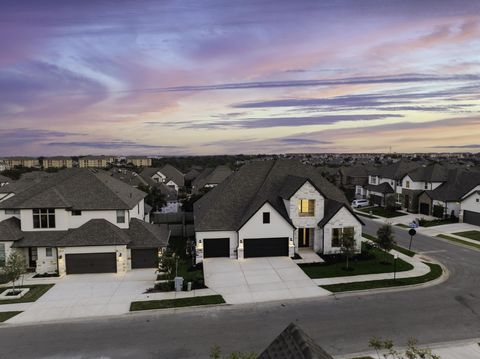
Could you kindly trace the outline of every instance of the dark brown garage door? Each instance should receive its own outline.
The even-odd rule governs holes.
[[[244,256],[245,258],[258,257],[284,256],[288,256],[288,240],[287,236],[282,238],[267,238],[245,239]]]
[[[132,269],[141,268],[154,268],[158,266],[158,249],[154,248],[155,249],[131,249],[131,259]]]
[[[420,203],[419,210],[420,213],[426,215],[430,215],[430,205],[427,203]]]
[[[117,273],[116,258],[116,253],[86,253],[84,254],[66,254],[66,274],[104,273]]]
[[[464,217],[463,221],[464,223],[468,223],[474,225],[480,226],[480,213],[471,211],[464,210]]]
[[[230,257],[230,249],[229,238],[215,238],[213,239],[204,239],[204,258],[219,257]]]

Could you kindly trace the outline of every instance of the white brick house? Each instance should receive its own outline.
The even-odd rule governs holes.
[[[330,254],[341,252],[341,236],[354,236],[358,252],[361,248],[362,221],[353,213],[342,192],[322,177],[314,168],[295,161],[280,160],[259,162],[245,165],[195,203],[194,208],[196,239],[196,261],[201,262],[204,258],[213,257],[245,258],[271,256],[292,256],[302,248],[310,248],[316,252]]]

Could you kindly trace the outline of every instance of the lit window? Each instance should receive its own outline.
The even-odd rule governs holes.
[[[263,223],[266,224],[270,223],[270,212],[263,212]]]
[[[116,213],[117,219],[117,223],[125,223],[125,211],[123,210],[117,210]]]
[[[47,247],[46,250],[46,257],[52,257],[53,255],[53,249],[51,247]]]
[[[55,209],[33,209],[33,227],[36,228],[55,228],[56,224],[55,217]]]
[[[303,199],[299,201],[299,215],[302,216],[314,216],[315,206],[315,200],[311,200]]]

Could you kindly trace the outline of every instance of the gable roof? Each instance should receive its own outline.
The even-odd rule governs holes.
[[[447,181],[448,170],[443,166],[437,163],[426,166],[419,167],[413,170],[408,172],[404,177],[407,175],[414,181],[421,182],[443,182]]]
[[[15,217],[11,217],[11,218],[5,220],[1,222],[0,223],[0,242],[7,241],[16,241],[21,239],[22,237],[22,233],[20,229],[20,221],[19,219]]]
[[[332,359],[334,358],[325,351],[309,336],[300,328],[293,323],[290,323],[285,330],[282,331],[258,357],[258,359],[289,359],[293,358],[298,359]]]
[[[453,169],[448,171],[446,182],[435,189],[430,191],[425,191],[429,197],[435,200],[446,201],[458,201],[466,194],[480,184],[480,173],[476,171],[461,169]]]
[[[401,160],[396,162],[389,165],[376,168],[371,171],[371,174],[380,176],[383,178],[398,180],[402,179],[405,175],[416,168],[420,167],[420,164],[411,161]]]
[[[320,222],[318,224],[319,227],[324,227],[342,208],[346,208],[362,225],[365,225],[363,221],[359,218],[351,208],[351,207],[343,203],[334,200],[328,199],[325,200],[325,205],[324,216]]]
[[[383,193],[385,194],[390,193],[394,193],[394,191],[390,184],[386,182],[383,182],[383,183],[376,185],[369,184],[366,186],[366,190],[374,192]]]
[[[181,187],[185,186],[185,181],[184,174],[176,168],[170,164],[166,164],[161,168],[158,171],[167,177],[166,183],[170,180],[171,180],[176,184]]]
[[[15,195],[6,200],[0,202],[0,208],[9,209],[48,208],[68,208],[82,210],[131,209],[146,196],[146,194],[114,178],[104,171],[92,171],[88,169],[66,169],[50,176],[38,179],[18,189]]]
[[[265,202],[269,202],[281,216],[291,222],[280,194],[288,191],[307,180],[322,191],[327,198],[349,205],[343,192],[325,179],[315,168],[293,160],[268,160],[254,162],[244,166],[206,194],[194,204],[195,222],[195,231],[227,230],[234,231],[241,227]],[[285,183],[290,180],[296,181],[293,186]],[[304,179],[295,179],[300,173]]]

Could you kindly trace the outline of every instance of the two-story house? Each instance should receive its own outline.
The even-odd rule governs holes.
[[[180,171],[170,164],[167,164],[160,168],[145,168],[140,174],[142,177],[150,179],[158,183],[162,183],[178,192],[181,187],[182,189],[185,185],[185,175]]]
[[[216,186],[220,183],[224,181],[226,178],[232,174],[232,170],[228,166],[222,165],[215,168],[207,168],[202,171],[192,182],[192,192],[197,193],[205,188],[212,188]]]
[[[309,248],[319,253],[331,254],[341,252],[342,237],[349,236],[355,238],[357,251],[361,250],[362,221],[353,213],[342,191],[329,182],[313,167],[291,160],[271,160],[251,163],[244,166],[206,194],[194,204],[194,210],[196,245],[196,261],[200,262],[209,257],[226,257],[240,259],[255,257],[282,256],[292,256],[302,248]]]
[[[112,177],[104,171],[94,171],[83,169],[70,169],[31,180],[25,180],[2,187],[0,203],[0,264],[5,261],[11,251],[15,248],[24,254],[29,268],[39,273],[50,273],[57,272],[61,275],[66,274],[115,272],[120,273],[135,268],[156,267],[159,250],[166,247],[170,234],[159,227],[145,221],[144,198],[146,194]]]

